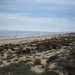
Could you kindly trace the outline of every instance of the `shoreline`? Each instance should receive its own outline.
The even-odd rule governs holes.
[[[0,40],[6,40],[10,39],[21,38],[32,37],[42,36],[51,35],[59,35],[57,34],[43,34],[41,35],[36,35],[24,36],[14,36],[12,37],[0,38]],[[62,32],[61,34],[63,34]]]
[[[40,40],[49,39],[53,37],[57,37],[59,35],[64,35],[62,34],[53,34],[49,35],[45,35],[33,36],[21,37],[19,37],[15,38],[17,37],[13,38],[4,39],[0,39],[0,45],[7,44],[11,44],[9,43],[13,44],[16,44],[23,43],[23,41],[27,43],[35,40],[40,41]]]
[[[67,75],[68,73],[69,72],[64,73],[63,72],[63,71],[65,72],[65,68],[64,67],[66,63],[67,62],[68,62],[68,66],[72,68],[70,69],[68,70],[71,70],[70,73],[75,74],[73,69],[74,61],[75,59],[74,58],[75,50],[74,52],[75,46],[75,34],[62,34],[58,35],[56,34],[54,35],[47,35],[31,37],[20,38],[1,40],[0,43],[4,44],[0,46],[0,72],[1,70],[0,74],[4,74],[8,73],[13,74],[14,72],[14,75],[20,71],[21,72],[20,74],[27,73],[24,71],[26,70],[22,71],[23,69],[27,69],[26,71],[31,72],[27,74],[27,75],[31,75],[29,74],[32,72],[33,75],[34,75],[34,72],[38,73],[37,74],[41,73],[43,75],[43,73],[48,74],[50,73],[47,71],[53,70],[52,74],[53,73],[54,75],[54,73],[58,75],[64,75],[64,74]],[[61,63],[64,63],[64,65],[62,64]],[[18,64],[19,66],[19,67],[17,66]],[[11,44],[6,44],[9,43]],[[27,66],[30,65],[29,67]],[[58,73],[57,71],[58,69]],[[62,62],[61,61],[62,59]],[[59,65],[60,64],[62,65]],[[71,64],[73,65],[70,65]],[[21,71],[20,69],[21,68]]]

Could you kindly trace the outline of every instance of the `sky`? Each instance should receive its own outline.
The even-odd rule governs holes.
[[[13,30],[28,31],[39,31],[54,32],[75,32],[75,0],[0,0],[0,30]]]

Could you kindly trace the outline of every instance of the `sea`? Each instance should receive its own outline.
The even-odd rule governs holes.
[[[37,36],[48,35],[57,34],[61,34],[61,32],[45,32],[33,31],[18,31],[6,30],[0,30],[0,39],[5,39],[18,38],[26,37]]]

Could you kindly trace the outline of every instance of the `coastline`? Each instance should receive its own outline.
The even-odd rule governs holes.
[[[33,37],[37,36],[50,35],[59,34],[63,34],[65,32],[43,32],[31,31],[11,31],[7,30],[9,31],[3,31],[5,30],[1,31],[0,29],[0,40],[3,39],[10,39],[19,38],[30,37],[35,36]]]
[[[73,56],[75,53],[75,34],[67,33],[69,34],[54,34],[50,35],[36,36],[26,37],[22,38],[18,38],[10,39],[0,40],[0,44],[3,44],[1,45],[0,46],[0,54],[1,52],[0,58],[1,56],[0,61],[0,72],[2,75],[4,71],[6,73],[8,69],[10,71],[8,72],[12,74],[12,69],[14,73],[14,75],[15,75],[16,70],[18,72],[20,71],[21,73],[21,70],[20,68],[22,68],[22,70],[24,69],[28,69],[28,70],[29,72],[31,68],[31,72],[42,73],[42,75],[45,71],[47,73],[45,69],[47,66],[49,70],[54,70],[56,73],[57,69],[59,71],[58,74],[61,75],[62,72],[62,74],[63,75],[64,75],[63,71],[62,71],[63,69],[61,67],[61,64],[60,66],[58,65],[62,58],[63,61],[61,62],[66,63],[68,61],[69,64],[67,65],[72,67],[73,65],[70,65],[71,62],[73,64],[74,62],[75,61],[71,61],[69,60],[74,60],[73,57]],[[29,69],[27,66],[27,65],[30,65]],[[73,72],[74,74],[74,70],[72,73],[73,68],[72,71],[70,68],[72,74]],[[24,71],[25,74],[25,70],[20,74],[23,74]],[[65,74],[69,72],[67,72],[64,74],[66,75],[68,74]],[[19,65],[19,67],[15,66],[18,65]],[[72,56],[72,58],[68,58],[70,57]],[[64,68],[65,65],[62,66]],[[53,69],[56,68],[56,70]],[[19,69],[14,69],[17,68]],[[40,67],[40,71],[39,69]],[[29,75],[28,73],[27,75]],[[61,72],[60,70],[61,69]]]
[[[46,35],[34,36],[21,37],[17,37],[5,39],[0,39],[0,45],[5,44],[11,44],[9,43],[16,44],[23,43],[23,41],[27,43],[28,42],[30,42],[36,40],[38,41],[46,39],[50,39],[50,38],[59,36],[59,34],[50,34],[52,35]],[[60,35],[64,35],[62,34],[60,34]]]

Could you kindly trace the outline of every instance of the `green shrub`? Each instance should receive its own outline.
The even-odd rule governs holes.
[[[7,44],[5,44],[4,47],[5,49],[9,49],[9,45]]]
[[[70,55],[71,55],[75,56],[75,49],[74,49],[70,51]]]
[[[13,59],[14,57],[15,56],[9,55],[8,55],[6,59]]]
[[[56,55],[49,57],[47,61],[45,62],[48,63],[58,58],[58,56]]]
[[[60,75],[54,71],[47,71],[42,74],[43,75]]]
[[[22,50],[22,53],[25,54],[31,53],[31,52],[30,48],[26,48],[25,50]]]
[[[75,75],[75,62],[72,62],[68,60],[62,59],[61,61],[60,59],[57,65],[60,66],[62,66],[64,71],[65,71],[70,75]]]
[[[18,54],[19,55],[23,53],[19,50],[15,52],[17,53],[15,54]]]
[[[0,75],[7,75],[7,73],[11,73],[11,75],[28,75],[30,70],[30,65],[27,65],[23,62],[25,61],[22,61],[18,63],[14,63],[4,67],[0,68]]]
[[[8,59],[7,62],[11,62],[12,61]]]
[[[0,53],[2,53],[5,49],[2,47],[0,47]]]
[[[34,61],[34,65],[41,65],[41,59],[35,59]]]

